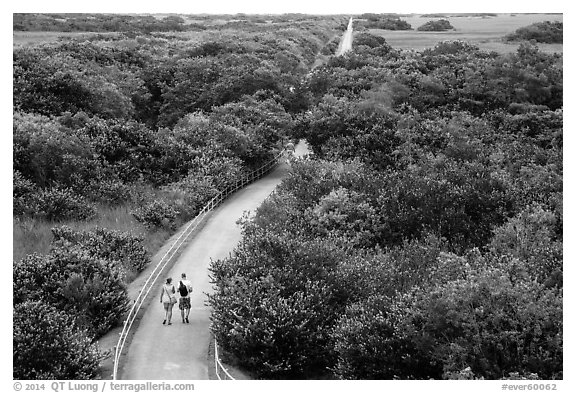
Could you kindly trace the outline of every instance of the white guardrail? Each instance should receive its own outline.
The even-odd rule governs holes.
[[[214,348],[215,368],[215,372],[218,379],[219,380],[227,379],[230,380],[235,380],[235,378],[231,376],[227,370],[223,365],[220,360],[218,352],[218,344],[216,338],[214,341]],[[220,375],[219,370],[220,368],[224,373],[224,378]]]
[[[226,188],[208,202],[200,211],[195,218],[190,221],[186,227],[162,257],[140,290],[139,293],[127,315],[117,344],[115,350],[113,374],[113,379],[116,380],[118,376],[118,369],[121,355],[130,331],[138,313],[141,309],[148,295],[165,268],[190,235],[202,221],[205,216],[216,207],[220,205],[229,195],[267,174],[278,165],[280,160],[284,154],[284,150],[271,160]],[[223,369],[227,377],[234,380],[222,365],[218,357],[217,344],[215,341],[216,374],[221,380],[218,370],[218,365]]]

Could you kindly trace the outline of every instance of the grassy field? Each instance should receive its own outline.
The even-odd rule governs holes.
[[[53,42],[57,42],[61,38],[69,38],[74,37],[78,38],[84,36],[88,37],[95,34],[110,35],[114,35],[118,33],[101,33],[79,32],[48,32],[26,31],[13,31],[13,46],[23,46],[30,45]]]
[[[85,37],[87,38],[94,35],[117,35],[120,33],[112,32],[56,32],[28,31],[24,32],[18,31],[13,31],[13,47],[21,47],[47,43],[51,43],[59,41],[60,39],[79,38]],[[189,31],[185,32],[170,32],[158,33],[159,35],[176,36],[191,41],[201,41],[203,37],[206,33],[197,31]],[[111,46],[115,45],[113,42],[109,42]],[[144,34],[141,35],[145,38]]]
[[[495,51],[499,53],[507,53],[516,51],[518,43],[506,43],[502,41],[503,37],[521,27],[527,26],[533,23],[545,21],[563,21],[563,15],[559,14],[499,14],[495,17],[473,17],[451,16],[446,17],[455,29],[451,31],[441,32],[423,32],[415,30],[428,21],[440,19],[436,18],[423,17],[416,15],[400,18],[411,25],[414,30],[394,31],[374,29],[369,31],[373,34],[383,36],[392,47],[400,49],[406,49],[421,50],[432,47],[438,42],[445,40],[453,40],[457,39],[474,43],[484,50]],[[562,53],[563,44],[538,44],[542,51],[551,53],[556,52]]]
[[[427,22],[438,18],[421,17],[419,14],[401,17],[412,26],[413,30],[405,31],[370,30],[371,33],[382,36],[395,48],[420,50],[433,47],[437,42],[445,40],[461,39],[478,45],[482,50],[492,50],[501,53],[515,52],[519,44],[510,44],[502,41],[503,37],[519,28],[536,22],[547,21],[563,21],[563,15],[559,14],[500,14],[495,17],[487,17],[445,16],[456,30],[444,32],[420,32],[415,29]],[[78,32],[13,32],[13,46],[20,46],[31,45],[40,43],[55,42],[62,38],[89,36],[96,33]],[[202,32],[192,31],[174,34],[190,40],[201,40]],[[562,52],[562,44],[540,44],[541,49],[546,52]],[[202,23],[203,19],[198,19],[195,23]],[[99,33],[113,35],[118,33]]]
[[[159,229],[152,231],[146,230],[143,225],[136,221],[127,205],[118,207],[103,207],[98,210],[99,214],[97,218],[89,222],[69,221],[56,223],[27,218],[13,219],[13,260],[19,260],[27,255],[34,253],[45,255],[49,253],[51,248],[51,243],[53,239],[51,228],[66,225],[77,231],[88,231],[97,227],[133,233],[145,237],[144,246],[152,256],[156,253],[170,236],[171,232],[165,229]],[[136,277],[136,272],[128,272],[127,283]]]

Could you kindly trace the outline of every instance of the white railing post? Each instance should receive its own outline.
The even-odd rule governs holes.
[[[231,380],[235,380],[235,378],[231,376],[227,369],[224,367],[219,358],[218,348],[218,344],[216,339],[214,339],[215,359],[215,369],[216,375],[219,380],[223,380],[222,379],[218,371],[219,367],[223,370],[225,375]]]

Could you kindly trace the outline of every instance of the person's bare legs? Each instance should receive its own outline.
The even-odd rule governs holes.
[[[171,321],[172,313],[173,304],[171,303],[168,307],[168,309],[166,314],[166,318],[168,322],[168,325],[171,325]]]
[[[165,312],[165,317],[163,323],[164,324],[166,324],[166,322],[168,318],[169,308],[169,304],[168,306],[165,302],[164,304]]]

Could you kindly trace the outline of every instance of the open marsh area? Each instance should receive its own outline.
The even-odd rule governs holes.
[[[78,38],[83,36],[88,37],[97,34],[101,34],[102,36],[109,35],[117,35],[117,33],[101,33],[79,32],[69,32],[47,31],[13,31],[13,46],[22,46],[39,44],[52,42],[56,42],[62,38]]]
[[[538,22],[549,21],[563,21],[563,14],[495,14],[498,16],[464,16],[452,14],[439,14],[434,17],[424,17],[420,14],[411,14],[400,18],[411,25],[413,30],[392,30],[370,29],[370,33],[384,37],[394,48],[420,50],[432,47],[440,41],[457,39],[474,43],[484,50],[495,51],[499,53],[507,53],[516,51],[519,43],[508,43],[503,41],[503,37],[519,28]],[[107,33],[36,31],[13,31],[13,46],[20,46],[42,43],[55,42],[62,38],[70,38],[84,36],[88,37],[95,34],[106,35],[117,35],[117,32]],[[442,32],[418,31],[417,29],[428,21],[442,19],[448,19],[454,30]],[[204,33],[200,31],[188,31],[184,32],[170,32],[169,35],[175,35],[186,39],[201,40]],[[561,44],[538,44],[542,51],[549,53],[560,52],[564,51]],[[202,24],[207,22],[202,20],[194,20],[189,18],[185,21]]]
[[[431,48],[438,42],[446,40],[463,40],[477,45],[483,50],[495,51],[499,53],[507,53],[516,51],[519,43],[507,43],[503,41],[503,37],[521,27],[544,21],[563,21],[563,14],[500,14],[490,17],[456,16],[448,14],[443,17],[423,17],[417,14],[400,18],[411,25],[414,30],[391,30],[369,29],[370,33],[384,37],[392,47],[400,49],[413,49],[419,51],[427,48]],[[447,19],[455,30],[441,32],[417,31],[418,28],[430,20]],[[562,52],[562,44],[538,44],[542,51],[549,53]]]

